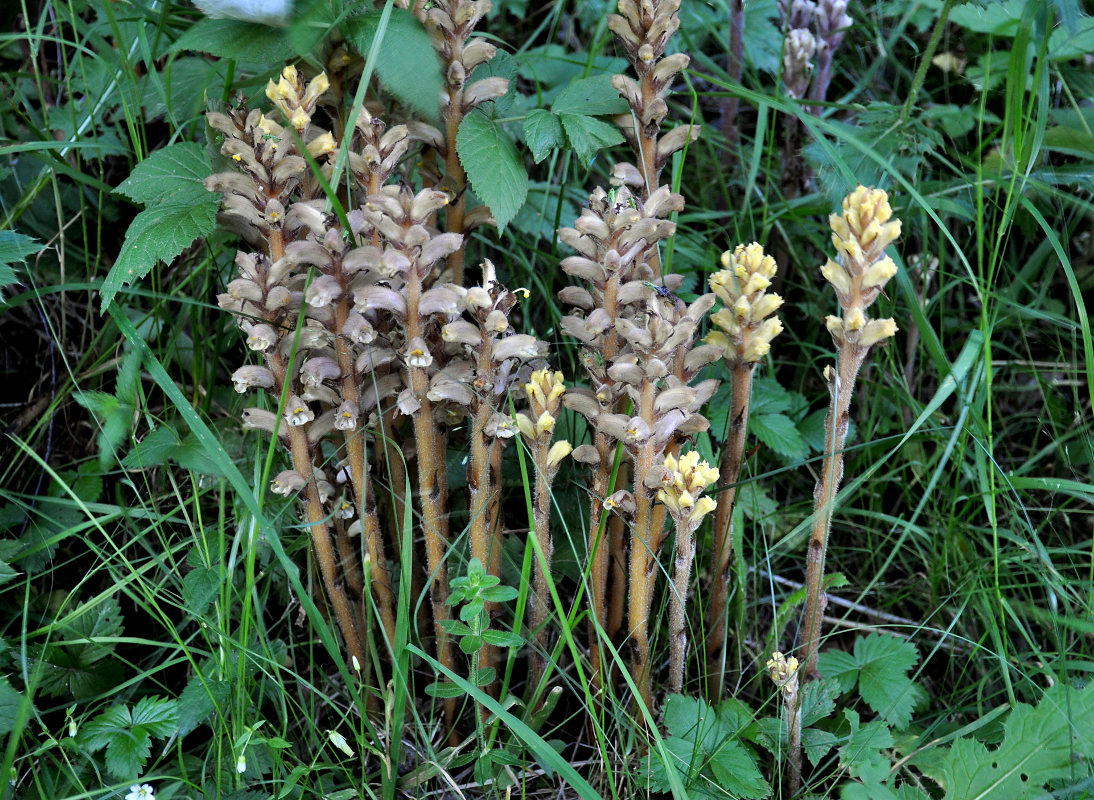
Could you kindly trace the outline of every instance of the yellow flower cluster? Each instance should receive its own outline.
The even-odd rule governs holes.
[[[666,506],[673,517],[696,525],[707,514],[716,508],[716,503],[711,497],[700,497],[701,493],[718,480],[719,471],[700,460],[698,451],[691,451],[678,459],[670,454],[665,456],[663,464],[667,474],[664,479],[664,487],[658,490],[657,500]]]
[[[894,335],[898,329],[893,319],[870,320],[864,312],[877,298],[885,284],[896,274],[897,268],[892,259],[884,254],[884,249],[898,238],[901,230],[901,221],[893,218],[886,191],[859,186],[843,200],[843,215],[834,214],[829,217],[833,244],[840,258],[840,262],[830,259],[821,269],[822,276],[835,288],[843,313],[842,317],[828,316],[825,324],[838,345],[845,342],[865,348]]]
[[[309,124],[318,99],[330,88],[330,82],[325,72],[320,73],[305,86],[303,80],[295,66],[290,65],[285,67],[278,82],[268,81],[265,94],[275,105],[289,123],[299,132],[303,132]]]
[[[565,389],[562,372],[544,369],[533,372],[524,387],[528,397],[531,416],[521,413],[517,414],[517,424],[522,434],[530,440],[542,440],[549,441],[553,431]],[[547,456],[548,468],[554,468],[574,449],[568,441],[559,441],[552,445]]]
[[[709,333],[705,341],[723,349],[725,358],[731,365],[756,362],[769,352],[771,340],[784,330],[781,321],[773,314],[783,303],[780,295],[766,293],[776,270],[776,261],[764,252],[761,245],[755,242],[749,245],[740,245],[733,251],[726,251],[721,258],[723,268],[709,278],[710,287],[725,306],[710,317],[714,324],[722,330]]]

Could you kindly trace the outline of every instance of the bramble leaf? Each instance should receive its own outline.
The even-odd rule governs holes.
[[[572,114],[590,116],[626,113],[629,109],[627,104],[611,84],[612,76],[606,74],[574,80],[559,93],[551,105],[551,110],[556,114]]]
[[[144,206],[165,203],[181,204],[203,203],[213,197],[201,181],[210,174],[211,167],[203,146],[192,142],[181,142],[163,148],[152,153],[135,167],[129,177],[116,187],[115,191]]]
[[[602,120],[576,113],[561,113],[560,117],[563,128],[582,165],[589,166],[600,150],[621,143],[624,139],[618,128]]]
[[[749,430],[762,442],[778,454],[793,459],[803,459],[807,456],[808,452],[804,439],[792,420],[784,414],[749,414]]]
[[[122,286],[142,279],[160,262],[171,262],[197,239],[210,235],[215,230],[216,214],[219,202],[216,195],[209,193],[206,199],[198,203],[169,203],[156,205],[141,212],[135,217],[126,233],[121,253],[101,287],[101,313],[105,312]]]
[[[533,156],[535,163],[541,163],[552,150],[561,146],[565,141],[560,119],[555,113],[542,109],[534,109],[527,114],[524,123],[524,134],[526,143]]]
[[[439,101],[443,83],[439,61],[430,41],[429,35],[422,23],[409,11],[397,8],[392,11],[383,35],[375,68],[385,90],[407,105],[418,115],[432,122],[439,121]],[[347,35],[358,51],[367,58],[378,30],[382,12],[372,11],[346,22]]]
[[[499,124],[478,110],[463,119],[457,135],[457,152],[475,193],[490,209],[497,221],[499,231],[504,231],[505,227],[524,203],[528,189],[528,177],[523,163],[512,141]]]

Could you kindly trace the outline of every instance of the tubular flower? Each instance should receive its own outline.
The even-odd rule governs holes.
[[[843,200],[843,213],[830,215],[829,222],[832,232],[832,242],[839,256],[839,262],[830,259],[821,267],[821,274],[834,288],[843,313],[842,318],[827,317],[826,324],[837,346],[846,343],[865,348],[894,335],[898,328],[892,319],[872,320],[865,313],[897,270],[895,262],[883,253],[885,248],[896,240],[901,230],[901,221],[893,218],[886,191],[860,186]]]
[[[326,72],[321,72],[305,86],[298,70],[292,65],[285,67],[279,80],[276,84],[271,79],[266,86],[266,95],[274,104],[289,123],[300,132],[307,128],[319,98],[326,92],[330,85]]]
[[[666,506],[674,518],[685,520],[695,525],[708,513],[716,507],[715,501],[707,497],[698,496],[719,479],[719,471],[700,460],[698,451],[691,451],[678,459],[670,454],[665,456],[663,463],[665,470],[662,488],[658,490],[657,499]]]
[[[756,362],[770,351],[770,343],[784,328],[774,313],[783,303],[780,295],[766,293],[777,268],[775,260],[764,252],[761,245],[754,242],[723,253],[721,260],[723,268],[709,278],[710,287],[725,306],[710,317],[719,330],[709,334],[706,341],[723,349],[724,357],[731,365]]]

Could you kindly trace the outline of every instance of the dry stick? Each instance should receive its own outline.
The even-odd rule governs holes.
[[[447,494],[443,440],[434,422],[432,402],[427,396],[430,381],[423,368],[407,364],[409,388],[420,406],[412,416],[417,449],[419,477],[418,481],[429,577],[428,585],[433,611],[437,656],[442,665],[455,672],[455,663],[451,639],[441,624],[449,618],[448,600],[449,588],[445,558],[448,545]],[[406,341],[424,340],[424,325],[418,310],[422,287],[417,263],[412,263],[407,271],[406,296],[407,310]],[[456,719],[456,698],[444,698],[446,725],[453,732]]]
[[[742,462],[746,437],[752,384],[755,362],[738,362],[731,370],[731,390],[730,425],[722,450],[720,465],[721,483],[727,487],[719,494],[714,521],[714,556],[709,614],[706,622],[710,626],[706,644],[708,668],[708,698],[712,700],[720,698],[723,687],[727,622],[726,618],[732,549],[732,516]]]

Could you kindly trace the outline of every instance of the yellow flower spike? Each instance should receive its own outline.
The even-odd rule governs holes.
[[[301,102],[306,105],[316,102],[330,87],[330,82],[324,70],[309,82]]]

